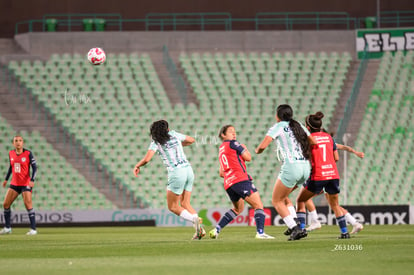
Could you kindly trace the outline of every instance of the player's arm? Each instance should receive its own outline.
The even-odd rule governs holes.
[[[5,179],[2,184],[3,187],[6,187],[8,181],[12,173],[12,167],[10,163],[8,171],[6,175]]]
[[[182,145],[184,146],[188,146],[194,143],[195,141],[195,139],[194,138],[190,136],[186,136],[184,140],[182,141]]]
[[[148,150],[146,154],[136,165],[133,171],[134,175],[137,177],[140,171],[140,167],[144,166],[145,165],[151,160],[155,153],[156,152],[152,150]]]
[[[261,154],[269,145],[273,140],[274,139],[270,136],[266,135],[262,142],[260,144],[255,150],[256,155],[257,154]]]
[[[354,154],[360,158],[364,158],[364,153],[362,152],[357,151],[351,147],[349,146],[344,145],[336,143],[337,149],[340,150],[344,150]]]
[[[221,166],[220,164],[219,172],[219,176],[223,178],[224,178],[224,174],[225,176],[224,171]]]
[[[244,161],[246,161],[250,162],[252,158],[251,154],[247,148],[246,145],[242,144],[241,145],[244,149],[242,153],[241,152],[241,157],[242,157]]]
[[[316,139],[311,135],[309,135],[308,138],[308,140],[311,146],[313,145],[317,145]]]
[[[333,153],[334,155],[334,160],[337,162],[339,159],[339,155],[337,150],[336,149]]]
[[[30,163],[32,170],[32,176],[31,176],[29,185],[30,187],[34,187],[34,183],[37,173],[37,166],[36,161],[32,153],[33,152],[30,152],[29,157]]]

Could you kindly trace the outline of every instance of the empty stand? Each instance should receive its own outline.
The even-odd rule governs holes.
[[[413,161],[414,141],[414,121],[413,117],[414,107],[414,52],[410,51],[405,54],[399,51],[394,54],[387,52],[382,58],[376,81],[372,90],[359,133],[356,142],[355,147],[366,152],[365,158],[362,162],[352,157],[349,162],[349,204],[406,204],[411,202],[414,195],[413,183],[414,167]]]

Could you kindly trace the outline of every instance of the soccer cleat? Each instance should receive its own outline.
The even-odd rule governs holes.
[[[337,238],[340,239],[350,239],[350,235],[347,231],[347,233],[341,233],[341,235]]]
[[[199,240],[206,235],[206,233],[204,229],[201,224],[202,223],[202,219],[197,216],[198,217],[194,217],[193,222],[194,227],[196,231],[192,239],[195,240]]]
[[[291,234],[293,230],[293,229],[288,228],[286,231],[285,230],[283,234],[287,236],[291,235]]]
[[[218,233],[216,228],[215,228],[211,230],[210,229],[209,234],[210,238],[215,239],[217,239],[219,234],[220,233]]]
[[[0,235],[9,234],[13,233],[12,232],[12,229],[10,228],[5,227],[0,231]]]
[[[307,236],[307,234],[306,230],[302,230],[299,226],[295,226],[292,230],[292,232],[288,240],[289,241],[298,240]]]
[[[203,227],[200,227],[200,230],[194,234],[192,240],[199,240],[205,236],[206,234],[206,232]]]
[[[256,233],[256,234],[255,238],[258,239],[274,239],[274,237],[266,234],[267,233],[261,233],[263,234]]]
[[[364,228],[362,224],[358,223],[356,223],[353,227],[353,228],[350,234],[356,234],[362,230],[364,229],[362,228]]]
[[[305,229],[309,232],[314,230],[322,228],[321,227],[321,223],[318,221],[314,222],[313,222]]]
[[[200,226],[201,228],[200,237],[201,235],[200,239],[206,236],[206,232],[204,228],[202,227],[204,226]]]
[[[198,216],[197,216],[193,218],[193,225],[197,234],[198,232],[199,234],[201,226],[200,224],[200,220]]]
[[[30,231],[25,234],[27,235],[37,235],[37,231],[32,229]]]

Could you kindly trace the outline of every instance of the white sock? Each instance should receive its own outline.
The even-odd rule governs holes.
[[[181,217],[188,221],[193,223],[194,219],[193,215],[189,213],[185,208],[180,214],[180,218]]]
[[[290,214],[293,218],[297,218],[296,211],[296,210],[294,206],[289,206],[287,207],[290,213]]]
[[[316,210],[312,211],[309,212],[310,221],[313,222],[318,222],[318,215]]]
[[[345,217],[346,221],[352,225],[355,225],[357,222],[355,218],[348,212],[349,213],[345,214]]]
[[[295,227],[297,225],[292,216],[290,215],[289,215],[284,218],[283,219],[283,220],[288,227],[291,228]]]

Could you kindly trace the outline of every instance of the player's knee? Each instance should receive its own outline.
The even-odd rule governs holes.
[[[233,212],[237,215],[239,215],[244,209],[244,205],[240,205],[242,206],[237,206],[233,208]]]

